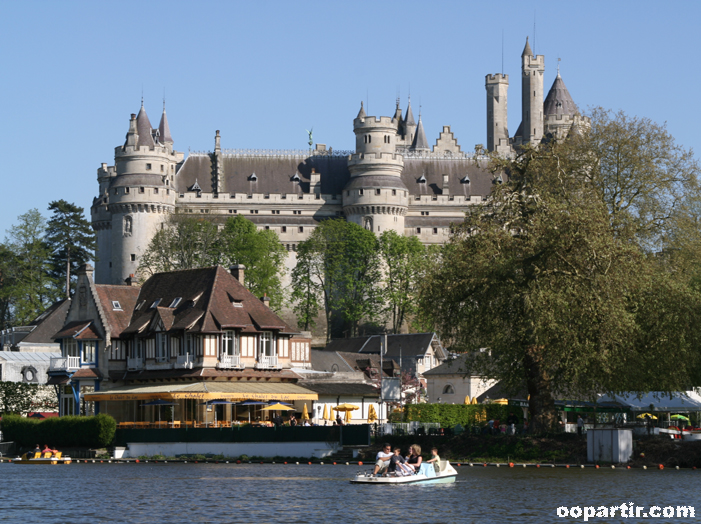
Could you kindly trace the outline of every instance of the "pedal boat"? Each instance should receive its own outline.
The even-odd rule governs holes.
[[[374,476],[372,473],[360,472],[349,482],[356,484],[394,485],[417,484],[442,484],[455,482],[457,472],[451,464],[446,460],[441,460],[440,472],[436,472],[432,464],[422,464],[418,472],[414,475],[396,476],[389,474],[386,476]]]
[[[51,464],[69,464],[73,461],[69,456],[64,457],[61,452],[49,452],[39,453],[29,452],[24,454],[19,458],[15,459],[13,462],[17,464],[36,464],[40,465]]]

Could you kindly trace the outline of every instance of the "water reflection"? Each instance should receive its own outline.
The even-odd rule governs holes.
[[[450,485],[422,486],[375,486],[353,485],[348,482],[359,466],[307,465],[143,464],[76,464],[68,466],[29,466],[0,463],[0,475],[3,479],[0,519],[5,522],[42,523],[104,522],[213,523],[225,522],[288,523],[330,522],[337,524],[365,522],[435,523],[466,522],[493,523],[500,522],[574,522],[556,516],[556,507],[615,505],[630,502],[645,506],[693,505],[701,511],[701,500],[694,487],[701,473],[693,471],[558,469],[459,468],[458,482]],[[638,522],[634,519],[615,518],[597,522]]]

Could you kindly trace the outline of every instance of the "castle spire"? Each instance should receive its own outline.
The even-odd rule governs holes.
[[[411,106],[411,101],[409,97],[408,104],[408,105],[405,118],[405,124],[408,126],[415,126],[416,124],[413,114]]]
[[[159,127],[159,134],[161,143],[168,144],[173,144],[173,140],[170,133],[169,126],[166,113],[165,104],[165,99],[164,104],[163,111],[160,122]]]
[[[577,108],[562,79],[559,72],[544,102],[543,112],[545,116],[554,115],[565,115],[574,116],[577,112]]]
[[[152,147],[155,145],[152,137],[152,127],[143,104],[143,96],[142,98],[142,104],[139,112],[136,118],[136,125],[138,136],[137,146],[145,146]]]
[[[366,118],[366,113],[364,109],[363,101],[361,101],[361,107],[359,112],[356,118]]]
[[[526,44],[523,51],[521,56],[533,56],[533,53],[530,46],[529,41],[527,36]]]
[[[427,141],[422,122],[421,115],[420,113],[414,140],[412,144],[411,149],[417,151],[426,151],[430,152],[430,148]]]

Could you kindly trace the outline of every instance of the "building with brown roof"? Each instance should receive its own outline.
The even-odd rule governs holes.
[[[142,403],[158,399],[176,404],[174,416],[186,420],[206,420],[208,411],[197,401],[278,400],[315,400],[317,395],[296,385],[298,376],[290,369],[310,367],[310,340],[286,324],[261,300],[252,295],[242,283],[244,268],[235,265],[236,277],[219,266],[152,275],[141,287],[94,284],[92,267],[86,264],[78,273],[77,290],[63,328],[55,335],[61,346],[61,357],[51,360],[50,383],[60,386],[61,414],[91,414],[99,411],[110,413],[118,420],[142,420],[151,413],[139,408]],[[222,417],[231,417],[231,408],[227,407]]]

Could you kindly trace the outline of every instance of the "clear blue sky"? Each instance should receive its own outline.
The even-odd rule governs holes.
[[[527,35],[533,40],[535,14],[536,28],[534,51],[546,57],[545,92],[555,79],[558,57],[562,58],[561,75],[579,108],[601,106],[666,123],[680,144],[701,151],[700,34],[701,2],[620,1],[478,1],[323,1],[209,1],[73,2],[0,0],[0,99],[2,104],[1,149],[0,234],[14,223],[18,215],[36,207],[46,215],[48,202],[62,198],[88,209],[97,191],[96,170],[103,161],[112,165],[114,147],[123,144],[130,113],[139,111],[142,89],[151,124],[157,127],[165,89],[168,116],[176,150],[212,150],[215,130],[220,129],[224,148],[304,148],[308,139],[305,130],[313,126],[315,141],[339,149],[353,148],[352,122],[361,101],[369,98],[369,114],[391,115],[398,91],[405,108],[409,89],[416,118],[420,104],[429,143],[433,144],[443,125],[450,125],[464,151],[486,141],[484,76],[502,71],[502,37],[503,33],[503,71],[510,75],[509,128],[512,135],[520,122],[520,57]]]

